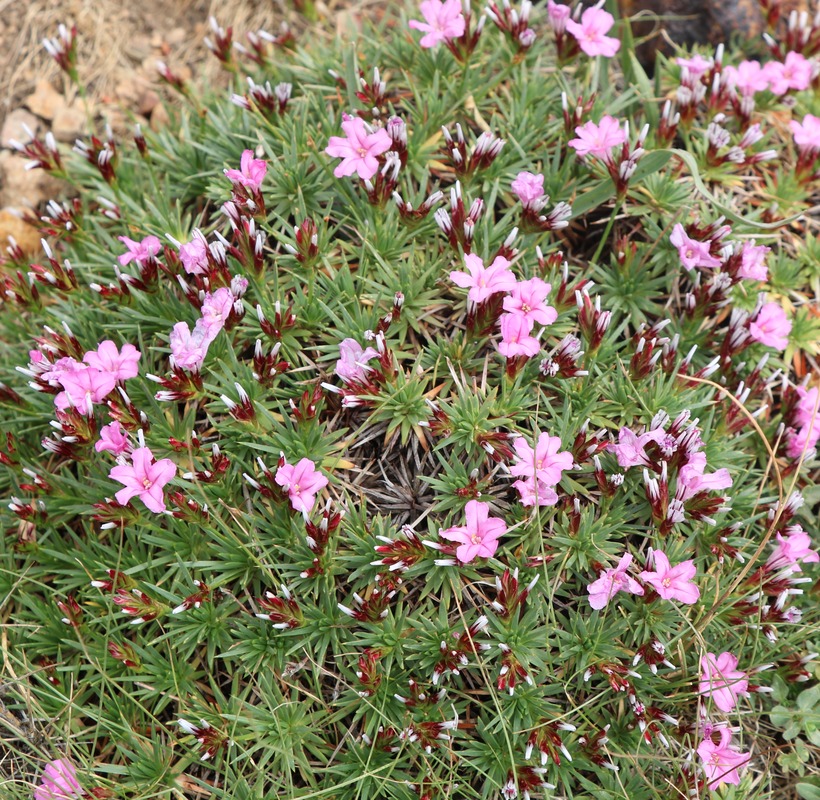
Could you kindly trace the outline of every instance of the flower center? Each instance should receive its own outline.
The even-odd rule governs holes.
[[[478,533],[474,533],[470,538],[471,542],[476,545],[481,544],[482,541],[480,536]]]
[[[152,481],[148,478],[144,478],[142,482],[143,485],[145,489],[149,489],[152,485]]]
[[[299,484],[295,484],[291,486],[290,491],[292,494],[299,495],[301,490]]]
[[[671,579],[667,577],[662,580],[662,585],[667,588],[671,585]]]
[[[363,158],[367,155],[367,149],[363,147],[360,147],[357,152],[360,157]]]
[[[530,306],[526,303],[522,303],[521,309],[525,314],[530,312],[532,310]]]
[[[693,249],[691,248],[690,248],[685,251],[685,257],[689,259],[693,258],[695,254]]]

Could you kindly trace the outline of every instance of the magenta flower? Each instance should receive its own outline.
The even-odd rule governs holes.
[[[785,94],[790,90],[800,91],[810,88],[812,77],[812,63],[807,59],[801,53],[790,51],[783,62],[771,61],[764,66],[764,72],[769,82],[769,88],[776,95],[780,96]]]
[[[40,779],[40,785],[35,788],[33,794],[33,800],[73,800],[84,796],[85,792],[77,779],[75,767],[66,759],[57,759],[46,765]]]
[[[663,599],[676,600],[685,604],[694,604],[700,597],[699,587],[692,580],[696,574],[696,568],[693,560],[688,560],[674,566],[670,564],[668,557],[660,550],[654,550],[650,549],[649,553],[654,567],[654,571],[644,571],[639,574],[640,579],[650,584]]]
[[[502,340],[498,345],[499,352],[508,359],[523,356],[529,358],[537,354],[540,349],[540,344],[537,338],[531,336],[530,333],[533,327],[533,322],[525,316],[511,313],[501,315],[500,325]]]
[[[559,497],[557,493],[552,487],[535,477],[530,477],[525,480],[521,480],[515,481],[512,485],[519,493],[520,502],[522,506],[527,507],[538,505],[539,507],[550,506],[557,504]]]
[[[525,207],[527,207],[544,197],[544,176],[541,174],[535,174],[525,171],[521,171],[511,183],[511,188]]]
[[[120,353],[112,340],[104,340],[98,347],[96,351],[87,351],[82,359],[88,365],[110,374],[118,381],[123,381],[134,377],[139,373],[137,364],[142,354],[130,343],[124,344]]]
[[[468,300],[477,304],[485,300],[494,294],[500,292],[510,292],[515,288],[516,278],[509,268],[510,264],[509,260],[501,256],[496,257],[489,267],[485,267],[481,258],[474,254],[468,254],[463,257],[468,271],[452,271],[449,275],[450,280],[462,288],[469,288]]]
[[[253,192],[258,192],[260,188],[267,171],[267,165],[265,161],[254,157],[254,150],[247,149],[242,153],[240,164],[240,170],[232,169],[225,169],[223,174],[233,183],[238,184],[248,189]]]
[[[774,571],[787,568],[794,572],[801,572],[800,562],[807,563],[820,563],[820,554],[811,548],[812,542],[810,537],[800,526],[791,526],[786,531],[787,535],[785,536],[778,532],[776,536],[777,543],[774,548],[766,563],[767,569]]]
[[[533,324],[549,325],[556,321],[558,315],[556,309],[546,304],[546,300],[551,290],[551,285],[536,277],[525,281],[517,282],[509,296],[504,298],[503,311],[526,318]]]
[[[572,19],[566,20],[566,30],[575,37],[582,51],[589,56],[599,56],[612,57],[617,53],[620,47],[620,42],[617,38],[605,36],[614,25],[614,19],[612,15],[600,8],[593,7],[585,10],[582,15],[580,23]]]
[[[669,240],[677,249],[681,264],[688,270],[698,267],[710,268],[721,266],[721,260],[710,254],[710,243],[696,241],[687,235],[682,224],[678,223],[674,227]]]
[[[539,435],[538,440],[534,449],[523,435],[518,437],[512,442],[519,460],[509,468],[510,474],[517,477],[534,478],[548,486],[556,486],[561,480],[563,471],[571,469],[573,465],[572,453],[568,451],[561,451],[561,438],[544,432]]]
[[[799,459],[805,455],[810,458],[820,438],[820,419],[812,426],[804,426],[797,429],[791,428],[787,428],[785,437],[786,443],[786,453],[789,458],[794,459]]]
[[[723,784],[730,784],[739,785],[740,781],[739,768],[748,763],[751,757],[751,752],[742,753],[733,749],[730,744],[732,734],[730,728],[720,728],[720,744],[715,744],[710,737],[705,739],[698,746],[697,751],[703,763],[703,768],[709,785],[709,789],[715,791]]]
[[[713,473],[706,473],[706,455],[700,451],[691,455],[688,462],[680,469],[678,480],[678,498],[684,501],[703,491],[719,491],[732,486],[732,478],[727,468],[721,468]]]
[[[334,169],[334,176],[338,178],[357,174],[363,180],[369,180],[375,176],[379,168],[378,156],[390,150],[393,144],[389,134],[382,128],[370,132],[362,119],[345,115],[341,124],[345,137],[331,136],[325,153],[331,156],[343,158],[342,162]]]
[[[792,328],[792,324],[785,312],[777,303],[771,302],[764,305],[750,324],[749,329],[752,339],[765,345],[783,351],[788,345],[788,338]]]
[[[118,456],[123,454],[130,450],[131,445],[127,433],[122,427],[119,422],[115,421],[102,427],[100,431],[100,438],[95,444],[95,450],[98,452],[108,451]]]
[[[507,532],[507,526],[502,519],[489,517],[490,504],[472,500],[465,505],[466,526],[453,527],[440,531],[439,535],[448,540],[460,543],[456,551],[457,558],[463,563],[468,563],[477,557],[490,558],[494,555],[498,547],[498,539]]]
[[[724,73],[727,77],[729,86],[733,87],[745,97],[751,97],[758,92],[765,91],[769,86],[769,77],[758,61],[747,60],[741,62],[737,67],[731,66],[725,67]]]
[[[597,580],[586,587],[590,596],[589,601],[592,608],[596,610],[603,609],[614,596],[620,591],[639,595],[643,595],[644,591],[640,584],[626,573],[633,559],[632,555],[628,553],[621,558],[617,567],[606,569]]]
[[[133,240],[125,236],[118,237],[119,240],[125,244],[127,248],[127,252],[119,256],[118,260],[121,266],[125,266],[134,259],[140,266],[146,261],[156,256],[162,250],[162,245],[160,241],[156,236],[151,235],[138,242]]]
[[[198,275],[206,273],[208,266],[208,250],[206,241],[199,231],[195,231],[191,241],[179,246],[179,253],[181,262],[186,273]]]
[[[650,462],[645,452],[646,445],[650,442],[660,443],[665,436],[664,430],[658,429],[650,430],[637,436],[629,427],[622,427],[619,432],[619,444],[609,444],[608,450],[615,453],[619,464],[623,468],[628,468],[634,466],[648,466]]]
[[[593,155],[608,163],[611,159],[611,151],[613,147],[620,146],[626,142],[626,133],[618,120],[606,114],[598,124],[591,121],[575,128],[575,132],[578,137],[569,141],[568,145],[576,150],[579,156]]]
[[[60,381],[64,391],[54,397],[55,407],[61,410],[69,408],[74,408],[82,414],[89,416],[93,413],[93,404],[102,402],[105,398],[116,387],[116,378],[108,372],[103,372],[96,368],[91,366],[68,372],[63,372]]]
[[[820,118],[810,114],[806,114],[800,123],[794,120],[790,121],[789,125],[794,137],[795,142],[801,154],[806,155],[813,155],[820,151]]]
[[[817,416],[820,402],[820,389],[816,386],[808,390],[804,386],[799,386],[795,388],[799,399],[793,412],[793,419],[795,424],[800,427],[805,427],[814,424],[820,427],[820,420]]]
[[[411,29],[421,30],[425,34],[420,41],[420,45],[425,48],[432,48],[451,39],[458,38],[464,34],[466,22],[462,12],[462,4],[460,0],[423,0],[420,5],[420,11],[426,22],[410,20],[408,24]]]
[[[711,58],[705,58],[699,54],[695,54],[690,58],[685,58],[679,57],[675,59],[676,64],[683,70],[685,69],[688,73],[691,82],[697,81],[706,73],[712,69],[715,61]]]
[[[767,255],[770,251],[769,247],[755,245],[755,239],[748,241],[744,241],[741,250],[741,262],[738,270],[738,274],[741,278],[759,281],[766,281],[768,277],[768,271],[765,261]]]
[[[111,469],[108,477],[123,484],[124,488],[115,493],[115,497],[118,503],[125,506],[133,497],[139,497],[148,509],[155,513],[161,513],[166,511],[163,487],[175,477],[177,470],[176,464],[167,458],[156,461],[151,450],[144,446],[134,450],[131,456],[131,464],[119,464]]]
[[[346,384],[366,382],[368,372],[372,370],[366,363],[379,355],[378,351],[371,347],[365,349],[354,339],[348,338],[339,343],[340,358],[336,363],[334,373]]]
[[[275,482],[287,492],[292,508],[307,516],[314,506],[317,494],[329,484],[328,478],[315,468],[315,462],[303,457],[297,464],[291,465],[286,462],[278,468],[274,478]]]
[[[179,322],[174,326],[170,335],[169,342],[174,365],[184,370],[193,371],[198,371],[201,367],[207,353],[211,340],[207,338],[206,331],[200,320],[196,324],[192,334],[187,322]]]
[[[737,669],[738,659],[727,651],[716,657],[712,652],[700,658],[701,674],[699,689],[699,694],[711,697],[718,709],[725,713],[732,711],[736,706],[738,697],[749,695],[747,673]]]
[[[236,299],[230,289],[226,287],[222,287],[211,293],[206,293],[201,309],[201,325],[209,345],[223,328],[234,307]]]

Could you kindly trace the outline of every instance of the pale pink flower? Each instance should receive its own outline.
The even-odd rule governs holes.
[[[224,326],[234,307],[236,299],[230,289],[226,287],[222,287],[213,292],[206,293],[201,309],[201,324],[209,344],[213,341]]]
[[[525,207],[529,206],[544,196],[544,176],[541,174],[534,174],[529,172],[521,171],[511,183],[511,188]]]
[[[728,713],[736,707],[738,697],[749,696],[748,687],[747,673],[737,669],[738,659],[729,652],[723,652],[717,657],[711,652],[700,658],[701,676],[699,686],[699,693],[710,697],[721,712]]]
[[[179,246],[179,253],[181,262],[186,273],[198,275],[206,273],[208,266],[208,251],[207,244],[204,238],[201,234],[197,235],[198,231],[195,231],[191,241]]]
[[[426,22],[410,20],[408,24],[411,29],[421,30],[425,34],[420,41],[420,45],[425,48],[431,48],[452,39],[461,37],[465,31],[466,20],[462,12],[462,5],[461,0],[423,0],[420,5],[420,11]]]
[[[679,499],[685,501],[701,491],[719,491],[732,486],[732,478],[727,468],[721,468],[713,473],[704,473],[707,464],[705,453],[697,452],[691,455],[688,462],[680,468],[678,480],[679,487],[678,492]]]
[[[700,596],[699,587],[692,581],[696,574],[696,568],[693,560],[688,560],[672,566],[667,556],[660,550],[654,550],[650,549],[649,553],[655,571],[642,571],[639,576],[645,583],[649,583],[663,599],[676,600],[685,604],[695,604]]]
[[[86,365],[72,357],[64,357],[59,359],[50,365],[46,362],[42,353],[38,350],[30,352],[32,364],[38,365],[46,370],[38,375],[43,380],[50,382],[60,382],[63,375],[67,373],[85,369]]]
[[[582,51],[589,56],[599,56],[612,57],[618,52],[621,43],[617,38],[605,36],[614,25],[614,19],[611,14],[600,8],[593,7],[585,10],[581,17],[580,23],[572,19],[566,21],[566,30],[576,38]]]
[[[275,482],[287,492],[292,508],[307,516],[312,509],[316,501],[316,495],[329,484],[329,479],[318,470],[314,462],[307,458],[303,458],[293,466],[286,462],[278,468],[274,478]]]
[[[96,368],[90,366],[69,372],[63,372],[59,381],[64,391],[55,396],[54,402],[56,407],[61,410],[69,408],[74,408],[82,414],[89,416],[93,413],[93,404],[102,402],[105,398],[116,387],[116,378],[108,372],[103,372]]]
[[[801,122],[793,120],[789,122],[790,128],[794,136],[795,143],[802,155],[812,155],[820,151],[820,118],[810,114],[806,114]]]
[[[769,302],[762,307],[750,325],[749,329],[752,339],[765,345],[780,350],[785,350],[788,345],[789,337],[792,328],[792,324],[785,312],[780,305],[774,302]]]
[[[556,486],[561,480],[563,471],[571,469],[573,465],[573,459],[571,451],[561,451],[561,441],[560,437],[550,435],[543,431],[539,436],[535,448],[530,445],[526,437],[522,436],[517,437],[512,443],[519,461],[509,468],[510,474],[514,476],[528,478],[535,478],[549,486]]]
[[[127,433],[122,427],[119,422],[115,421],[100,428],[100,438],[95,444],[95,450],[98,452],[108,451],[117,456],[127,453],[130,450],[131,446]]]
[[[677,65],[682,69],[687,70],[690,80],[694,82],[699,80],[701,76],[710,71],[714,65],[714,60],[711,58],[705,58],[699,54],[695,54],[690,58],[685,58],[679,57],[675,59]]]
[[[40,779],[40,785],[35,788],[33,794],[33,800],[72,800],[83,797],[85,793],[76,776],[76,769],[67,759],[57,759],[47,764]]]
[[[611,151],[613,147],[620,146],[626,142],[626,133],[618,120],[606,114],[597,125],[592,120],[574,129],[578,138],[569,141],[568,145],[576,150],[579,156],[593,155],[608,163],[611,159]]]
[[[649,430],[642,434],[635,434],[629,427],[622,427],[619,432],[619,444],[610,444],[607,449],[615,453],[619,464],[623,468],[628,468],[634,466],[648,466],[650,462],[645,452],[646,445],[650,442],[660,443],[665,436],[665,432],[660,429]]]
[[[525,281],[518,281],[509,296],[504,298],[503,311],[524,317],[533,324],[550,325],[558,318],[556,309],[546,304],[546,300],[551,290],[551,285],[536,277]]]
[[[621,591],[638,595],[643,595],[644,591],[640,584],[626,573],[633,559],[631,554],[627,553],[621,558],[617,567],[606,569],[597,580],[587,586],[587,590],[590,596],[589,601],[592,608],[596,610],[603,609],[616,594]]]
[[[344,159],[334,170],[334,176],[338,178],[357,174],[363,180],[369,180],[378,172],[379,166],[378,156],[390,150],[393,144],[388,132],[382,128],[370,132],[362,119],[345,115],[341,125],[345,137],[331,136],[325,154]]]
[[[139,373],[137,364],[142,354],[130,343],[124,344],[120,352],[112,340],[104,340],[98,347],[96,351],[87,351],[82,359],[85,363],[103,372],[109,373],[118,381],[123,381],[134,377]]]
[[[804,456],[809,459],[813,454],[815,448],[820,438],[820,418],[812,425],[803,426],[797,429],[791,428],[787,428],[785,437],[786,441],[786,453],[789,458],[794,459],[799,459]]]
[[[550,486],[534,477],[530,477],[525,480],[521,480],[515,481],[512,485],[519,493],[519,498],[522,505],[526,507],[537,505],[543,507],[557,504],[559,497],[556,491]]]
[[[741,262],[738,270],[738,274],[741,278],[759,281],[766,281],[768,277],[768,271],[765,261],[767,255],[770,251],[769,247],[755,245],[755,240],[747,241],[743,243],[741,250]]]
[[[206,331],[199,320],[192,333],[187,322],[180,322],[175,324],[170,335],[169,343],[174,364],[183,370],[198,371],[205,359],[211,340],[207,338]]]
[[[489,267],[485,267],[481,258],[474,254],[468,254],[463,257],[468,271],[452,271],[449,275],[450,280],[462,288],[469,288],[468,300],[476,304],[485,300],[495,293],[512,291],[516,284],[516,278],[509,268],[510,264],[509,260],[501,256],[496,257]]]
[[[267,165],[264,160],[254,158],[254,150],[246,149],[242,154],[240,162],[240,169],[225,169],[223,174],[233,183],[238,184],[254,192],[259,191],[262,182],[267,172]]]
[[[739,785],[740,781],[739,768],[747,764],[751,758],[751,752],[740,752],[731,748],[730,743],[732,734],[730,728],[721,728],[720,733],[720,743],[716,744],[709,738],[704,739],[698,746],[697,751],[703,763],[703,768],[710,790],[716,791],[722,784],[730,784]]]
[[[500,327],[502,340],[498,345],[499,352],[508,359],[522,356],[530,358],[538,353],[540,349],[540,344],[537,338],[531,336],[530,333],[533,327],[533,322],[525,316],[517,314],[502,314],[500,320]]]
[[[795,388],[799,399],[793,411],[793,420],[796,425],[800,427],[805,427],[814,423],[815,426],[820,427],[820,417],[818,417],[818,406],[820,403],[820,389],[816,386],[808,390],[804,386],[799,386]]]
[[[158,237],[150,235],[138,242],[125,236],[118,237],[119,240],[125,244],[127,248],[127,252],[119,256],[118,261],[122,267],[134,260],[140,265],[157,255],[162,250],[162,245]]]
[[[758,92],[765,91],[769,86],[768,75],[759,62],[754,60],[744,60],[736,67],[730,65],[724,68],[724,73],[727,78],[729,86],[733,87],[745,97],[751,97]]]
[[[709,268],[721,266],[721,260],[710,254],[710,243],[696,241],[687,235],[682,224],[678,223],[674,227],[669,240],[677,249],[681,264],[688,270],[698,267]]]
[[[769,82],[771,91],[776,95],[781,96],[790,90],[801,91],[807,89],[811,85],[812,75],[812,62],[805,58],[801,53],[790,51],[783,62],[771,61],[764,66],[764,71]]]
[[[811,548],[812,544],[810,536],[800,526],[794,525],[787,528],[785,537],[779,531],[776,535],[777,543],[766,563],[766,567],[773,571],[788,567],[793,571],[801,572],[800,562],[807,563],[816,563],[820,561],[820,554]]]
[[[348,338],[339,343],[340,358],[336,363],[334,373],[346,384],[366,382],[367,374],[373,369],[366,363],[379,355],[378,351],[371,347],[365,349],[354,339]]]
[[[555,3],[554,0],[548,0],[548,21],[553,30],[557,34],[563,34],[566,30],[566,24],[570,17],[572,9],[566,5]]]
[[[175,477],[177,470],[176,464],[172,460],[167,458],[156,461],[151,450],[147,447],[141,447],[134,450],[131,456],[131,464],[120,464],[112,468],[108,477],[123,484],[125,488],[116,492],[115,497],[118,503],[125,506],[133,497],[139,497],[149,510],[155,513],[161,513],[166,511],[163,487]]]
[[[440,531],[439,535],[447,540],[461,543],[456,552],[457,558],[463,563],[468,563],[477,557],[490,558],[494,555],[498,547],[498,539],[507,532],[507,526],[501,518],[489,518],[489,504],[472,500],[465,505],[466,526],[453,527]]]

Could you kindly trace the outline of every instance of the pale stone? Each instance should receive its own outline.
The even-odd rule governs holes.
[[[15,109],[6,116],[0,134],[0,145],[5,148],[13,148],[12,141],[27,145],[37,135],[40,125],[38,118],[24,109]]]
[[[61,142],[72,143],[86,131],[87,127],[87,117],[83,110],[78,106],[63,106],[57,110],[52,123],[52,131],[56,139]]]
[[[48,121],[53,120],[58,109],[66,105],[65,99],[48,81],[43,79],[38,82],[33,93],[26,98],[25,104],[31,112]]]
[[[4,254],[9,243],[8,239],[11,237],[26,255],[30,257],[39,251],[41,235],[37,228],[22,219],[12,209],[3,209],[0,213],[0,253]]]

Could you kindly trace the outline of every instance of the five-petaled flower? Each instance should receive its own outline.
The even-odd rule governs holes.
[[[124,344],[120,352],[115,343],[111,339],[101,342],[97,349],[85,353],[83,360],[88,365],[111,375],[118,381],[123,381],[134,377],[139,373],[137,364],[142,354],[130,343]]]
[[[482,302],[494,294],[501,292],[509,292],[514,290],[516,283],[516,279],[509,267],[511,262],[502,256],[497,256],[490,266],[486,267],[481,258],[474,254],[468,254],[463,257],[468,271],[451,271],[449,275],[451,281],[462,288],[469,288],[468,300],[477,304]]]
[[[720,728],[720,742],[716,745],[710,737],[705,739],[699,744],[697,751],[703,763],[703,767],[710,789],[716,791],[723,783],[739,785],[740,781],[739,768],[748,763],[751,757],[751,752],[739,752],[730,746],[732,734],[730,728]]]
[[[135,497],[139,497],[148,509],[155,513],[162,513],[166,510],[163,487],[175,477],[177,470],[176,463],[166,458],[156,461],[151,450],[144,446],[134,450],[131,456],[131,464],[119,464],[111,469],[108,477],[123,484],[124,488],[115,493],[115,497],[118,503],[124,505]]]
[[[225,169],[223,174],[233,183],[238,184],[248,189],[253,192],[258,192],[260,188],[267,171],[267,163],[263,160],[254,158],[254,151],[248,149],[243,152],[241,157],[239,170],[233,169]]]
[[[566,22],[566,29],[577,41],[582,51],[589,56],[599,56],[612,57],[618,52],[621,43],[618,38],[605,36],[614,25],[614,17],[606,11],[600,8],[593,7],[585,10],[581,16],[580,23],[570,18]]]
[[[40,784],[34,789],[33,800],[71,800],[85,796],[85,792],[77,779],[75,766],[65,759],[57,759],[47,764],[40,778]]]
[[[763,306],[750,324],[749,329],[752,339],[765,345],[780,350],[785,350],[788,345],[789,335],[793,325],[780,305],[774,302],[769,302]]]
[[[477,557],[488,558],[492,557],[497,550],[499,538],[507,532],[507,527],[504,521],[499,518],[489,517],[490,504],[471,499],[465,506],[466,525],[448,528],[440,531],[440,537],[459,543],[456,553],[457,558],[463,563],[468,563]]]
[[[346,384],[361,383],[367,380],[367,375],[372,369],[367,362],[379,356],[378,350],[371,347],[363,348],[354,338],[348,338],[339,343],[340,357],[337,361],[334,370],[335,374]]]
[[[576,150],[579,156],[592,155],[608,163],[612,157],[612,148],[624,144],[626,140],[626,133],[618,120],[611,116],[605,114],[598,124],[590,120],[583,125],[575,128],[575,132],[578,138],[569,141],[568,145]]]
[[[125,244],[127,248],[127,252],[118,256],[118,260],[121,266],[125,266],[133,260],[140,265],[157,255],[163,247],[158,237],[150,235],[138,242],[125,236],[118,237],[119,240]]]
[[[503,311],[523,317],[533,324],[549,325],[556,321],[558,315],[556,309],[546,304],[546,300],[551,290],[551,285],[536,277],[528,280],[517,282],[509,296],[504,298]]]
[[[378,156],[390,150],[393,144],[388,132],[382,128],[369,131],[363,119],[345,114],[341,125],[345,137],[331,136],[324,152],[331,156],[342,158],[342,162],[333,170],[336,178],[351,176],[355,173],[363,180],[369,180],[375,176],[379,168]]]
[[[719,267],[722,263],[720,259],[710,255],[710,242],[698,242],[687,235],[682,224],[678,223],[674,227],[669,241],[677,248],[681,264],[688,270],[698,267],[707,268]]]
[[[676,600],[685,604],[694,604],[700,597],[699,589],[692,579],[696,574],[696,567],[691,559],[672,566],[667,556],[660,550],[649,549],[650,556],[653,560],[654,571],[644,571],[639,574],[640,579],[650,584],[663,599]]]
[[[719,710],[725,713],[732,711],[736,705],[738,697],[748,696],[748,686],[747,673],[737,669],[738,659],[729,652],[724,652],[717,656],[709,652],[700,659],[701,675],[698,693],[710,696]]]
[[[420,5],[420,11],[426,22],[410,20],[408,24],[411,29],[419,30],[425,33],[420,41],[420,45],[425,48],[432,48],[451,39],[459,38],[464,34],[466,21],[462,12],[462,5],[461,0],[423,0]]]
[[[286,460],[277,470],[274,478],[275,482],[287,492],[292,508],[306,516],[312,509],[316,501],[316,495],[330,483],[327,477],[317,470],[314,462],[307,458],[303,458],[294,465],[288,464]]]
[[[587,586],[591,608],[598,610],[603,609],[616,594],[621,591],[639,595],[643,595],[644,591],[640,584],[633,578],[628,575],[627,571],[632,562],[633,558],[631,554],[627,553],[620,560],[616,567],[606,569],[597,580]]]

